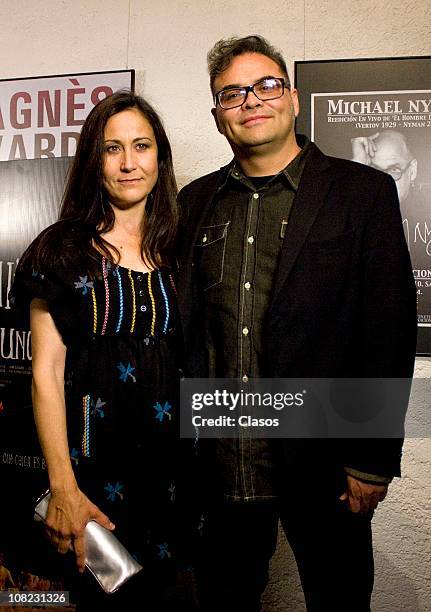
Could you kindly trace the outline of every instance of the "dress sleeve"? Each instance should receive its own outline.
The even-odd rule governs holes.
[[[57,328],[61,335],[64,343],[68,346],[73,343],[79,328],[77,324],[78,312],[74,279],[74,272],[76,265],[72,259],[68,259],[69,253],[64,247],[67,236],[64,229],[54,224],[42,232],[28,248],[20,259],[9,296],[9,300],[19,324],[28,327],[30,320],[30,303],[35,298],[45,300],[49,311]]]
[[[35,298],[43,299],[47,302],[49,311],[54,315],[63,299],[64,290],[61,283],[61,277],[56,273],[54,269],[41,269],[34,265],[34,259],[31,255],[31,247],[22,257],[17,267],[14,279],[9,296],[9,301],[13,308],[15,313],[22,323],[28,325],[29,321],[30,303]]]

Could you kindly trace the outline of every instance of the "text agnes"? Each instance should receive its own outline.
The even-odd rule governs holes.
[[[431,99],[422,99],[408,100],[407,108],[401,108],[399,100],[386,100],[382,101],[374,100],[345,100],[341,98],[337,100],[328,99],[328,115],[352,115],[375,114],[387,114],[431,112]]]
[[[8,100],[5,95],[0,101],[0,159],[7,160],[26,159],[57,156],[66,157],[73,155],[75,151],[80,129],[87,115],[94,106],[105,97],[113,93],[112,87],[105,85],[94,87],[91,91],[87,91],[85,87],[80,85],[78,79],[70,78],[71,87],[63,89],[42,89],[38,91],[20,90],[11,94]]]

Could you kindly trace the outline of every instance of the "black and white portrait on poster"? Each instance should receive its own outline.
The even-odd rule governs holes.
[[[393,60],[374,61],[370,60],[347,60],[340,62],[316,62],[314,67],[317,71],[320,64],[324,70],[328,70],[328,63],[344,69],[344,89],[342,85],[343,78],[339,72],[331,90],[331,80],[326,79],[325,86],[319,91],[318,84],[309,91],[309,136],[326,154],[353,160],[386,172],[392,176],[397,188],[405,236],[409,247],[417,290],[418,323],[419,327],[418,353],[427,354],[431,353],[431,89],[422,88],[382,89],[386,83],[382,77],[381,87],[374,87],[379,74],[384,75],[386,65],[392,67],[403,64]],[[373,65],[372,78],[367,78],[362,70],[367,63],[369,70]],[[355,83],[355,65],[360,67],[358,83]],[[402,77],[396,79],[390,74],[388,81],[406,82]]]
[[[405,235],[410,249],[417,289],[418,303],[418,325],[431,325],[431,90],[417,91],[363,92],[312,94],[311,137],[324,151],[339,157],[345,157],[389,173],[395,180],[399,197]]]

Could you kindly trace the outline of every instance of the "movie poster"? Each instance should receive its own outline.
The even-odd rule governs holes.
[[[424,85],[430,82],[427,72],[431,75],[431,60],[425,57],[375,60],[345,60],[337,62],[304,62],[297,66],[297,86],[306,92],[305,106],[310,115],[301,123],[310,137],[326,154],[353,160],[386,172],[392,176],[397,187],[404,230],[412,261],[417,293],[418,323],[419,327],[418,354],[431,354],[431,89],[417,86],[422,81]],[[320,70],[326,78],[311,79],[311,71],[316,75]],[[395,88],[385,88],[395,82],[399,85]]]
[[[57,219],[67,174],[83,122],[96,103],[115,91],[124,88],[134,88],[134,70],[8,80],[0,82],[0,480],[2,484],[0,511],[0,589],[45,591],[62,590],[68,586],[64,582],[67,561],[57,554],[44,538],[42,530],[34,525],[32,503],[41,493],[47,482],[45,462],[39,446],[33,421],[31,399],[31,338],[27,317],[20,315],[9,298],[9,293],[20,256],[33,239],[45,228]]]
[[[412,260],[417,290],[418,322],[420,326],[431,326],[431,90],[415,91],[359,92],[312,94],[311,119],[311,139],[328,154],[351,159],[386,172],[394,178],[399,197],[404,229]]]
[[[0,80],[0,161],[5,161],[54,157],[69,157],[74,155],[81,127],[90,110],[101,100],[115,91],[133,86],[133,70],[40,77],[22,79]]]

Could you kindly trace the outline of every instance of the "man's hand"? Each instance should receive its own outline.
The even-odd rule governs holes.
[[[377,139],[380,134],[378,131],[377,133],[373,135],[368,137],[362,136],[351,139],[352,149],[352,160],[363,164],[370,165],[377,149],[377,145],[374,141]]]
[[[347,474],[347,484],[346,491],[341,495],[339,499],[345,502],[350,510],[355,513],[365,513],[376,508],[379,502],[383,500],[386,496],[388,487],[387,485],[380,485],[365,483]]]

